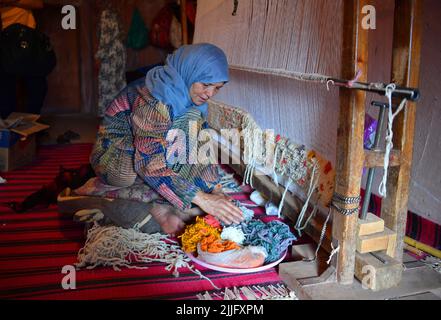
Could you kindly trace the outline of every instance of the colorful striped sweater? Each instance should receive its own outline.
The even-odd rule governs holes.
[[[202,118],[201,112],[194,108],[178,118],[174,120],[172,109],[151,96],[144,83],[143,78],[127,86],[114,100],[108,107],[98,133],[97,140],[91,156],[91,163],[97,175],[106,183],[110,184],[115,181],[128,186],[132,184],[134,177],[139,177],[165,199],[176,207],[182,209],[191,208],[193,198],[198,191],[211,192],[220,179],[217,165],[183,164],[171,164],[167,162],[167,135],[170,129],[182,129],[187,135],[186,141],[189,142],[188,133],[189,121],[196,121],[198,132],[208,126]],[[184,148],[188,160],[188,147]]]

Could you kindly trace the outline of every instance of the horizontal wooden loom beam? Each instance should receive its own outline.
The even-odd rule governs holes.
[[[346,80],[319,74],[312,74],[290,71],[282,69],[262,68],[253,67],[238,65],[231,65],[228,67],[232,70],[241,71],[265,75],[272,76],[282,77],[290,79],[302,81],[317,82],[355,90],[359,90],[367,92],[372,92],[384,96],[386,96],[388,84],[384,83],[374,83],[360,82],[352,80]],[[415,88],[401,87],[396,86],[392,93],[392,97],[402,99],[404,98],[410,101],[417,101],[420,97],[420,90]]]
[[[371,150],[365,150],[364,153],[364,167],[367,168],[371,168],[384,167],[384,162],[385,152],[381,151]],[[401,163],[401,151],[399,150],[392,150],[390,155],[390,159],[389,166],[392,167],[396,167],[400,165]]]

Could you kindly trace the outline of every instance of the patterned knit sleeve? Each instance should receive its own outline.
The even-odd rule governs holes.
[[[132,121],[135,150],[134,164],[136,173],[142,177],[145,182],[176,207],[183,210],[191,208],[191,203],[196,193],[201,190],[189,181],[180,176],[167,166],[166,157],[166,139],[167,133],[171,126],[171,118],[169,109],[161,103],[157,103],[154,105],[142,105],[134,108],[132,116]]]

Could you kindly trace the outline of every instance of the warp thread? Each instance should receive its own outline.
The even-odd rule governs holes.
[[[244,175],[244,184],[251,185],[252,188],[254,188],[253,183],[253,179],[255,168],[259,165],[265,165],[264,149],[263,144],[264,139],[264,135],[263,131],[257,124],[250,114],[246,114],[243,116],[242,127],[242,131],[244,142],[244,152],[243,159],[246,165],[246,169]]]
[[[332,249],[331,253],[327,262],[328,266],[331,263],[333,256],[339,252],[340,250],[340,246],[339,246],[336,248],[334,248],[334,246],[332,242],[331,243],[331,249]]]
[[[279,220],[281,218],[281,214],[283,209],[283,204],[284,206],[285,199],[290,187],[291,187],[292,181],[290,178],[285,188],[285,190],[282,196],[282,198],[279,205],[278,212],[278,216]]]
[[[309,188],[307,193],[307,197],[304,205],[300,213],[297,221],[295,227],[296,230],[299,234],[299,236],[302,236],[302,232],[307,226],[310,221],[317,211],[317,204],[315,207],[309,218],[307,220],[303,226],[302,227],[302,222],[306,213],[312,196],[317,188],[319,181],[320,175],[318,170],[319,166],[317,161],[314,161],[314,163],[311,175]]]

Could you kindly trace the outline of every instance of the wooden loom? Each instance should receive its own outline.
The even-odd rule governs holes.
[[[403,250],[407,213],[407,209],[415,122],[416,106],[415,102],[408,102],[407,107],[397,118],[394,125],[394,149],[391,154],[390,167],[387,189],[388,197],[383,201],[381,219],[375,219],[371,214],[366,221],[358,220],[358,213],[347,217],[332,209],[333,222],[332,228],[328,228],[322,248],[329,253],[339,246],[339,251],[328,268],[320,258],[314,263],[300,261],[280,265],[280,275],[285,282],[293,287],[300,297],[311,297],[302,289],[323,283],[335,283],[339,285],[352,285],[355,277],[362,281],[365,274],[365,266],[373,267],[373,278],[368,284],[369,288],[376,291],[396,286],[400,283],[402,275]],[[340,88],[340,112],[338,128],[335,192],[345,197],[359,197],[363,168],[383,167],[384,161],[384,152],[363,150],[363,141],[366,92]],[[395,8],[391,80],[398,86],[416,88],[419,84],[420,58],[422,26],[421,22],[422,8],[422,0],[395,0]],[[362,77],[358,80],[366,83],[368,71],[368,30],[363,29],[361,23],[361,9],[370,3],[366,0],[344,0],[342,75],[343,79],[351,79],[358,70],[362,71]],[[276,203],[281,200],[284,189],[280,186],[276,186],[270,178],[264,175],[255,175],[254,180],[254,187]],[[287,195],[283,214],[295,222],[302,207],[302,201],[294,195]],[[318,243],[325,220],[323,216],[315,216],[305,232]],[[243,174],[245,167],[244,163],[232,166],[238,174]],[[230,150],[221,150],[229,156]],[[394,104],[400,103],[399,99],[394,99]]]

